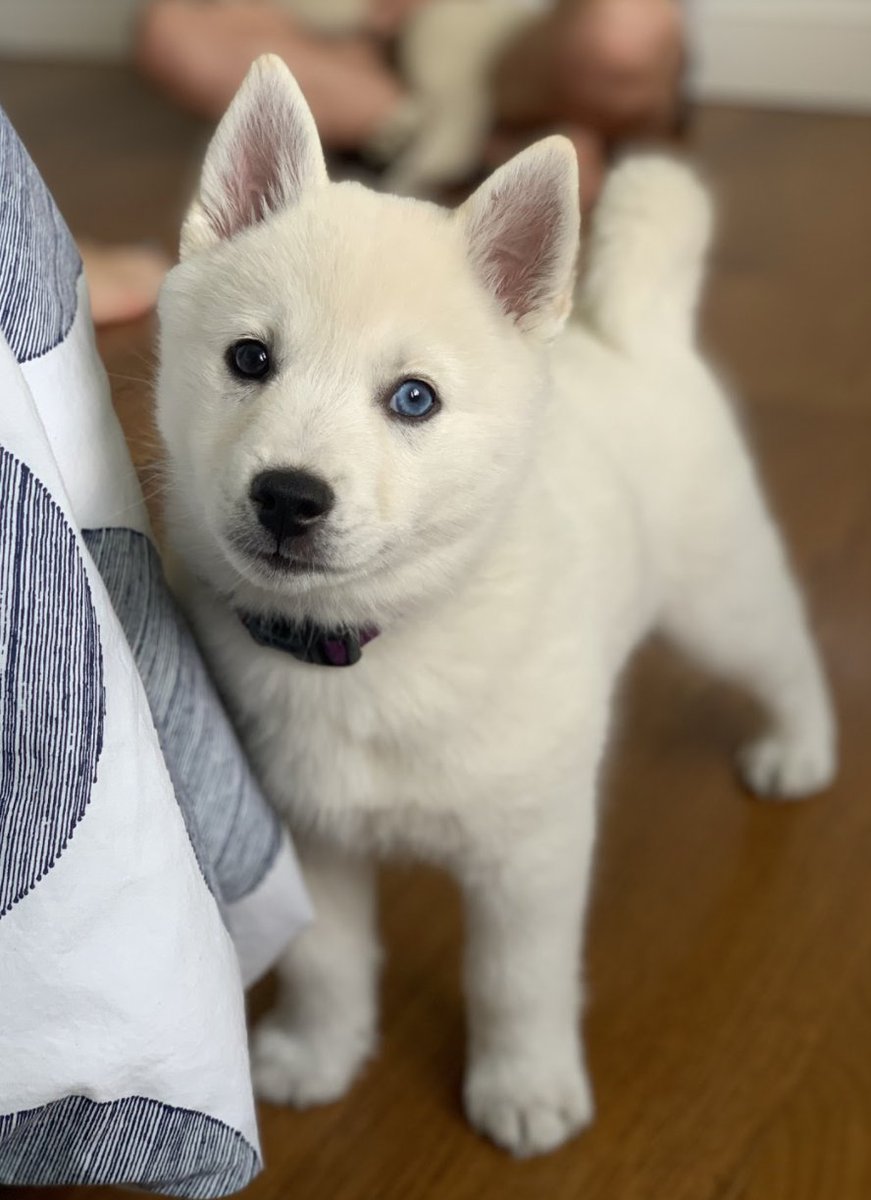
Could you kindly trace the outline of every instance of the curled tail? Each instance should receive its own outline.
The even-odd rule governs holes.
[[[692,341],[695,314],[712,223],[711,203],[704,187],[688,168],[666,156],[646,154],[627,159],[614,169],[606,183],[594,219],[588,268],[580,293],[580,310],[585,320],[602,338],[619,349],[630,352],[670,344]]]

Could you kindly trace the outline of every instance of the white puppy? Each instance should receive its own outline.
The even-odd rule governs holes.
[[[713,668],[746,684],[767,708],[770,730],[741,755],[745,779],[757,792],[795,798],[825,786],[834,775],[834,728],[825,683],[784,553],[728,407],[693,346],[693,315],[710,218],[705,194],[683,168],[655,157],[619,167],[602,198],[578,326],[562,332],[571,305],[578,236],[576,161],[569,143],[551,137],[516,157],[455,212],[328,181],[313,122],[294,80],[276,58],[257,62],[214,138],[182,237],[182,259],[162,291],[159,420],[170,462],[170,524],[193,619],[270,797],[294,830],[318,917],[281,962],[281,1002],[253,1038],[253,1071],[261,1096],[300,1105],[331,1101],[345,1091],[376,1042],[378,953],[372,862],[384,854],[412,854],[450,869],[463,887],[468,913],[465,963],[469,1040],[464,1102],[473,1125],[519,1155],[550,1150],[590,1120],[592,1105],[579,1034],[578,956],[596,829],[596,788],[615,683],[630,651],[655,625]]]

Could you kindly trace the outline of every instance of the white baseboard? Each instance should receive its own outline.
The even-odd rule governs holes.
[[[128,56],[132,42],[132,30],[136,12],[143,0],[0,0],[0,54],[17,57],[72,57],[98,59],[117,59]]]
[[[704,99],[776,105],[871,111],[871,0],[697,0],[694,23],[697,61],[695,67],[695,92]]]

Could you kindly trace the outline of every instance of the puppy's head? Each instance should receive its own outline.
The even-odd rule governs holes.
[[[519,486],[546,393],[543,347],[561,328],[569,311],[578,237],[576,159],[568,142],[554,137],[532,147],[496,173],[456,212],[372,192],[354,183],[330,184],[313,121],[295,81],[280,60],[268,56],[255,64],[210,144],[196,198],[184,222],[180,264],[168,277],[160,301],[161,339],[158,420],[168,450],[172,521],[179,544],[195,570],[238,605],[331,623],[383,621],[451,585],[489,535]]]

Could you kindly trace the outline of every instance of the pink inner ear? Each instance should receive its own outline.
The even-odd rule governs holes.
[[[490,197],[472,239],[477,243],[479,263],[487,285],[508,314],[519,319],[536,311],[553,298],[555,279],[559,272],[561,247],[566,233],[567,214],[554,187],[541,182],[538,187],[528,179],[510,181],[514,186],[503,186]]]
[[[259,98],[259,103],[241,116],[232,132],[229,150],[219,174],[219,207],[207,209],[209,218],[220,238],[229,238],[293,202],[301,190],[307,159],[307,148],[305,136],[293,107],[278,88],[273,88],[268,95]]]

